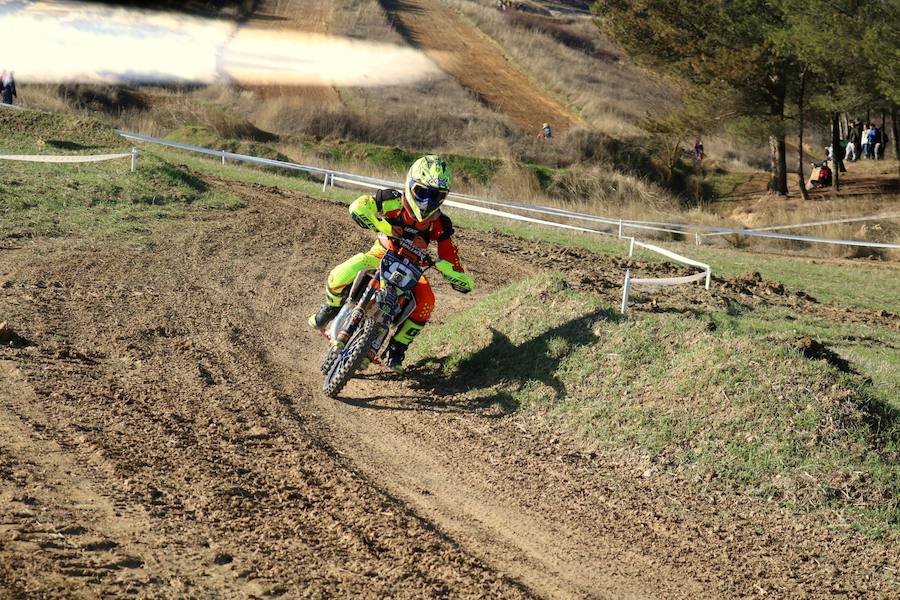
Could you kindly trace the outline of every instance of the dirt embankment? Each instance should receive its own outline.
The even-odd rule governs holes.
[[[0,315],[20,336],[0,354],[0,597],[226,597],[321,595],[494,597],[709,598],[746,597],[892,597],[898,551],[760,500],[686,487],[666,473],[654,474],[627,452],[589,450],[524,414],[510,415],[441,388],[440,382],[395,377],[376,370],[351,383],[342,402],[319,395],[317,364],[325,343],[303,323],[320,300],[322,279],[337,255],[364,247],[369,237],[348,224],[344,207],[260,187],[219,182],[247,199],[248,209],[198,220],[186,236],[181,222],[161,231],[149,249],[89,242],[80,245],[16,243],[0,250]],[[513,238],[463,230],[459,237],[481,294],[545,266],[565,269],[577,284],[616,296],[623,261],[556,248],[539,249]],[[795,303],[799,310],[818,310],[817,304],[749,279],[720,294],[696,290],[686,305],[735,299]],[[438,321],[469,301],[438,282]],[[648,271],[673,272],[671,267],[634,264]]]

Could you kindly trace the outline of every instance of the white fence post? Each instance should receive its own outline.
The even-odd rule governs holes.
[[[695,245],[700,246],[701,244],[701,238],[699,232],[695,232]]]
[[[630,269],[626,270],[625,280],[623,288],[623,294],[621,308],[621,312],[624,316],[626,314],[630,291],[631,279]]]
[[[622,219],[620,219],[618,225],[618,237],[621,238],[623,237],[623,223]]]
[[[136,147],[133,147],[131,153],[131,166],[130,170],[131,172],[135,172],[136,171],[137,161],[137,151]]]
[[[323,190],[322,188],[323,193],[325,192],[328,186],[329,180],[329,173],[325,173],[323,183]],[[332,176],[332,186],[333,184],[333,174]]]
[[[629,252],[628,256],[632,258],[633,254],[635,239],[632,237],[630,240]]]
[[[710,286],[711,278],[711,269],[707,268],[706,272],[705,287],[706,290],[709,290]]]
[[[221,160],[223,167],[226,163],[226,153],[223,149],[221,156]]]

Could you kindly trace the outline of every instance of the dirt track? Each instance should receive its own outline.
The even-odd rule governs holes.
[[[579,122],[578,117],[562,103],[529,78],[516,66],[509,62],[498,45],[453,11],[436,0],[379,0],[398,29],[410,43],[425,50],[435,63],[493,109],[508,116],[527,131],[538,131],[543,121],[550,122],[559,132]]]
[[[162,229],[150,250],[90,243],[20,242],[0,249],[0,311],[29,343],[0,348],[0,597],[120,597],[383,596],[672,598],[781,597],[892,597],[891,570],[900,557],[852,533],[837,533],[805,516],[783,512],[774,504],[708,490],[688,489],[671,475],[641,476],[648,466],[627,453],[589,451],[529,415],[508,415],[415,374],[401,380],[376,370],[349,386],[344,401],[327,400],[318,391],[317,363],[325,343],[303,323],[320,298],[320,283],[336,256],[364,246],[369,237],[349,224],[344,207],[256,186],[228,184],[248,201],[249,208],[232,214],[212,214],[185,233],[185,222]],[[543,264],[567,270],[573,282],[615,295],[623,262],[614,258],[585,260],[576,250],[542,249],[522,268],[523,242],[463,231],[459,237],[482,294]],[[720,302],[732,293],[750,301],[786,302],[800,310],[823,311],[821,306],[750,279],[729,283],[721,294],[695,291],[687,302]],[[468,299],[437,282],[439,320]]]

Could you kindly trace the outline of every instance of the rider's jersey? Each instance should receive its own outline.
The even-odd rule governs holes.
[[[439,258],[452,263],[455,271],[465,272],[460,261],[458,250],[452,239],[453,226],[449,217],[439,211],[424,221],[416,221],[403,206],[401,192],[391,189],[378,190],[374,196],[361,196],[350,205],[350,213],[357,223],[376,232],[387,235],[397,235],[391,227],[395,226],[403,230],[399,236],[409,240],[419,247],[427,248],[430,242],[435,241]],[[380,235],[379,242],[387,247],[390,242]]]

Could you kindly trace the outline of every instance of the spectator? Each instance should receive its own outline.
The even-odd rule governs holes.
[[[863,158],[869,158],[869,133],[872,129],[872,125],[866,122],[866,126],[863,129],[862,133],[860,136],[860,143],[862,144],[860,152]]]
[[[857,124],[851,121],[850,123],[850,127],[845,155],[844,159],[850,161],[856,161],[858,157],[860,138],[860,132]]]
[[[0,98],[4,104],[13,104],[13,99],[17,96],[17,92],[14,77],[14,71],[4,71],[0,80]]]
[[[812,163],[812,170],[809,184],[809,188],[816,189],[832,185],[832,173],[827,160],[824,160],[818,163]]]
[[[543,123],[542,128],[537,137],[539,139],[551,139],[553,136],[552,129],[548,123]]]
[[[14,71],[3,71],[2,76],[0,76],[0,101],[6,104],[13,104],[13,99],[17,96],[17,92],[14,77]]]
[[[695,160],[698,162],[702,161],[705,155],[702,141],[699,137],[694,140],[693,149]]]
[[[873,156],[874,159],[879,160],[883,158],[883,151],[884,145],[883,138],[885,137],[882,129],[877,127],[873,127],[875,133],[872,150]]]
[[[876,141],[878,137],[878,129],[873,123],[869,130],[867,140],[868,138],[867,150],[868,154],[867,158],[874,160],[875,156],[875,149]]]

